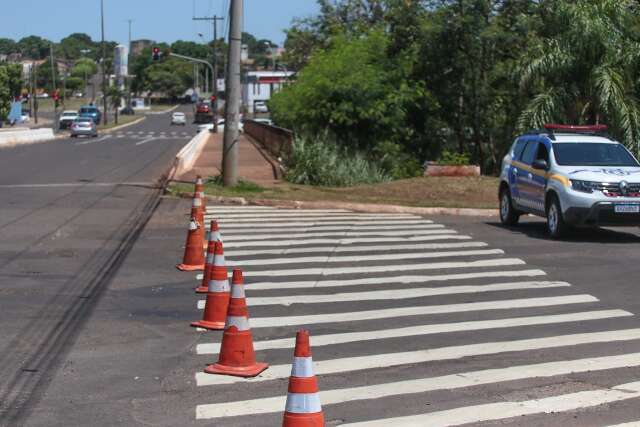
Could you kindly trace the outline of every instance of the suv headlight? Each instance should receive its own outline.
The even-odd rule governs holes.
[[[599,183],[597,182],[579,180],[575,180],[571,179],[571,185],[573,190],[586,193],[591,193],[599,188]]]

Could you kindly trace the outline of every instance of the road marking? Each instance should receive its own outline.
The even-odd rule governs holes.
[[[225,235],[226,236],[250,232],[258,235],[261,233],[288,233],[292,232],[303,233],[307,233],[325,231],[337,231],[350,232],[361,231],[365,232],[370,231],[389,231],[393,230],[399,233],[408,233],[416,230],[441,229],[446,226],[437,224],[424,224],[420,225],[404,225],[382,226],[367,226],[357,225],[347,226],[343,225],[339,226],[326,226],[322,225],[312,226],[277,228],[270,228],[262,229],[255,227],[250,230],[244,228],[228,227],[224,227]]]
[[[137,146],[142,145],[158,138],[153,137],[150,137],[136,143],[135,145]]]
[[[234,221],[249,220],[253,222],[268,222],[276,220],[288,220],[285,218],[296,218],[296,221],[301,221],[307,219],[315,220],[330,219],[356,219],[360,218],[365,219],[374,219],[383,220],[381,219],[398,220],[405,219],[414,220],[421,219],[420,217],[413,215],[383,214],[367,214],[347,213],[327,216],[326,214],[309,212],[299,213],[278,213],[263,213],[216,215],[205,215],[205,218],[217,219],[221,221],[227,220],[231,222]]]
[[[469,237],[456,235],[454,230],[449,232],[453,234],[443,234],[423,236],[407,237],[400,236],[396,237],[351,238],[315,239],[276,240],[269,240],[227,242],[224,238],[224,231],[223,233],[224,247],[227,248],[265,247],[278,246],[282,247],[321,244],[342,245],[348,245],[356,243],[385,243],[401,242],[405,243],[412,242],[420,242],[438,240],[456,240],[469,239]]]
[[[146,133],[145,131],[139,131],[138,134],[141,134],[139,135]]]
[[[210,206],[206,208],[206,214],[212,215],[225,214],[248,213],[252,212],[265,213],[275,213],[280,212],[289,213],[296,212],[300,213],[311,212],[328,214],[329,213],[349,214],[356,213],[343,209],[322,209],[304,210],[296,209],[278,208],[255,206],[241,206],[237,207],[227,206],[210,207]]]
[[[274,234],[261,234],[257,233],[241,234],[232,234],[224,233],[224,242],[232,242],[262,240],[275,240],[285,238],[302,238],[325,237],[335,236],[344,237],[358,237],[381,236],[396,237],[442,234],[450,234],[456,232],[450,229],[446,229],[441,225],[433,225],[432,229],[424,230],[392,231],[352,231],[341,229],[343,231],[327,232],[312,232],[296,233]]]
[[[520,259],[514,258],[505,258],[503,259],[497,259],[462,262],[445,262],[391,265],[373,266],[351,267],[327,268],[320,267],[312,268],[276,270],[248,271],[244,273],[246,277],[278,277],[300,275],[327,276],[362,273],[381,273],[399,271],[412,271],[444,269],[486,267],[492,267],[510,265],[522,265],[526,263]]]
[[[545,307],[569,304],[581,304],[598,302],[598,299],[590,295],[582,294],[554,297],[528,298],[439,305],[426,305],[351,312],[344,312],[328,315],[326,313],[310,315],[251,318],[250,323],[253,328],[294,326],[333,323],[342,323],[356,321],[407,317],[425,315],[458,313],[495,310],[506,310],[522,308]],[[198,308],[204,305],[198,300]]]
[[[391,290],[339,293],[326,295],[322,294],[298,295],[278,297],[274,296],[268,297],[253,297],[247,299],[249,306],[280,305],[289,306],[293,304],[313,304],[339,302],[360,301],[393,300],[420,298],[432,296],[506,291],[511,290],[543,289],[565,287],[570,287],[570,283],[564,282],[534,281],[527,282],[501,283],[482,285],[455,286],[445,287],[402,289],[396,287]]]
[[[248,266],[271,265],[287,264],[310,263],[318,263],[322,264],[335,263],[373,261],[385,261],[398,260],[419,259],[440,258],[464,256],[474,256],[498,254],[504,254],[504,251],[499,249],[488,249],[486,250],[448,251],[440,252],[426,252],[393,254],[362,255],[348,256],[340,256],[336,257],[331,255],[322,257],[295,257],[275,259],[261,259],[251,260],[233,261],[227,260],[228,266]]]
[[[481,370],[427,378],[393,382],[341,389],[320,391],[320,399],[324,406],[353,401],[376,399],[409,394],[423,393],[440,390],[446,390],[534,378],[546,378],[580,372],[599,371],[640,365],[640,353],[620,355],[515,366],[505,368]],[[198,405],[196,409],[196,419],[206,419],[263,414],[282,411],[286,400],[286,395],[280,396],[214,404]],[[430,422],[419,426],[434,426]]]
[[[77,143],[76,145],[86,145],[104,141],[111,138],[111,135],[107,135],[99,138],[93,138],[87,137],[89,138],[85,141]]]
[[[259,290],[282,289],[304,289],[311,288],[316,289],[323,288],[382,284],[393,286],[402,284],[434,282],[441,281],[464,280],[483,278],[518,277],[534,277],[547,275],[544,271],[537,269],[530,270],[502,271],[494,271],[470,273],[433,275],[398,276],[341,280],[323,280],[272,282],[258,282],[249,284],[250,288]],[[202,275],[198,275],[197,280],[202,280]]]
[[[118,134],[116,138],[119,139],[127,138],[126,137],[126,135],[122,134]]]
[[[330,246],[318,247],[305,247],[293,249],[289,249],[285,248],[281,249],[255,250],[235,250],[225,251],[226,258],[261,255],[298,255],[310,253],[327,253],[333,255],[340,253],[362,252],[399,251],[427,250],[448,249],[478,247],[485,247],[489,245],[484,242],[462,242],[460,243],[437,243],[398,245],[386,245],[376,246],[370,245],[347,247],[334,247]],[[466,238],[463,240],[470,240],[471,236],[460,236]]]
[[[369,355],[326,360],[314,361],[315,375],[324,375],[348,372],[357,372],[362,370],[384,368],[442,360],[450,360],[511,352],[527,351],[556,348],[588,344],[630,341],[640,339],[640,329],[627,329],[590,333],[563,335],[540,338],[508,341],[503,341],[464,345],[437,348],[405,352]],[[290,364],[271,366],[258,377],[248,379],[237,377],[211,375],[202,372],[196,373],[196,382],[198,386],[205,386],[246,382],[256,382],[288,378],[291,370]],[[433,425],[428,423],[420,425]]]
[[[348,219],[335,221],[331,219],[314,219],[307,221],[288,221],[283,223],[279,222],[269,223],[243,222],[236,222],[238,223],[220,221],[219,223],[225,225],[225,229],[230,228],[238,229],[242,228],[255,229],[260,229],[279,228],[284,226],[291,227],[303,227],[326,226],[338,225],[347,227],[352,226],[374,226],[401,225],[409,227],[413,225],[432,224],[432,221],[424,220],[393,220],[389,221],[381,220],[352,220]],[[215,217],[208,217],[207,222],[216,219]]]
[[[635,421],[633,422],[625,423],[607,426],[608,427],[640,427],[640,421]]]
[[[391,427],[395,426],[410,427],[420,427],[425,426],[436,427],[453,426],[465,424],[473,424],[485,421],[499,420],[537,414],[553,414],[592,407],[636,398],[640,397],[640,382],[633,382],[619,385],[612,388],[584,391],[525,401],[515,401],[484,404],[464,407],[429,413],[402,417],[382,419],[341,425],[345,427]]]
[[[460,322],[436,324],[427,324],[398,328],[319,335],[313,335],[313,348],[324,346],[358,342],[407,337],[466,331],[473,331],[543,325],[599,320],[633,316],[632,313],[622,310],[600,310],[565,314],[536,316],[477,321]],[[295,338],[286,338],[284,339],[260,340],[253,340],[255,350],[284,349],[295,347]],[[196,345],[196,353],[200,355],[218,354],[220,350],[220,343],[208,343]]]

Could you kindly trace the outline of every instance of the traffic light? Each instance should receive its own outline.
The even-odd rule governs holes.
[[[217,98],[215,97],[217,96],[213,95],[210,97],[211,102],[214,103],[215,103]]]
[[[161,52],[159,47],[153,47],[152,50],[152,60],[155,61],[159,61],[160,59]]]

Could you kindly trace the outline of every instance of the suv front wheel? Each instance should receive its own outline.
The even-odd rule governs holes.
[[[500,192],[500,217],[502,224],[511,226],[517,224],[520,217],[520,213],[514,209],[509,189],[505,188]]]
[[[547,204],[546,214],[547,222],[547,230],[550,237],[556,239],[565,235],[569,227],[564,220],[558,197],[553,194]]]

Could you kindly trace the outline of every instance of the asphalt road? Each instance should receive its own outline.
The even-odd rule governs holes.
[[[21,425],[27,418],[97,304],[107,284],[111,280],[158,203],[160,193],[159,182],[179,150],[195,133],[195,126],[170,127],[169,113],[149,116],[141,123],[92,138],[70,138],[0,150],[0,325],[0,425]]]
[[[348,212],[284,211],[246,207],[211,207],[210,215],[220,219],[227,261],[245,269],[251,325],[258,359],[272,365],[260,377],[248,380],[202,374],[205,365],[216,361],[221,333],[195,331],[187,325],[202,315],[200,299],[192,290],[198,282],[193,273],[180,273],[174,267],[182,253],[189,201],[165,198],[118,271],[74,344],[65,355],[29,421],[29,426],[72,425],[149,425],[280,426],[296,330],[308,327],[327,425],[419,426],[472,425],[599,427],[640,423],[640,303],[637,279],[640,267],[635,260],[640,238],[636,228],[579,232],[560,242],[547,240],[541,220],[525,218],[521,227],[503,228],[495,218],[436,217],[424,218],[398,215],[354,215]]]

